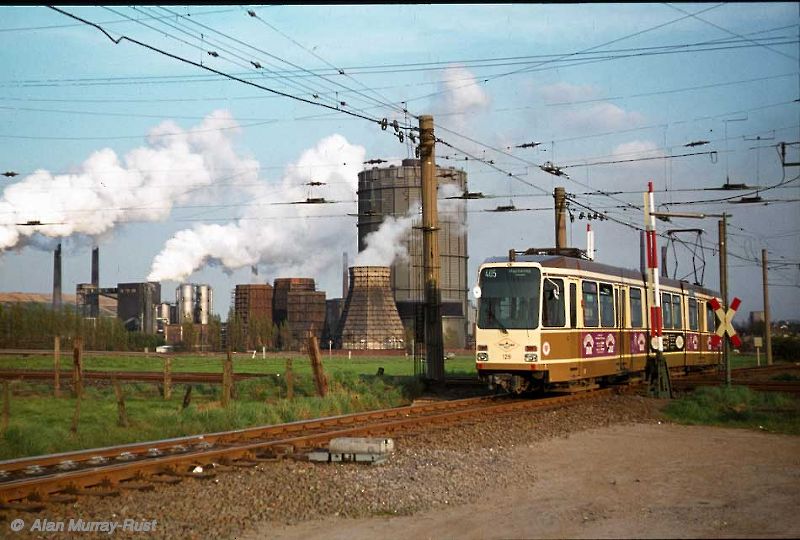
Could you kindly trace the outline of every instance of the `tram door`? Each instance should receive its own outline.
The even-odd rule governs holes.
[[[617,368],[620,372],[626,369],[625,360],[625,355],[629,348],[629,344],[625,334],[627,309],[626,311],[626,298],[625,289],[620,287],[615,287],[615,298],[617,317],[617,329],[618,357]]]

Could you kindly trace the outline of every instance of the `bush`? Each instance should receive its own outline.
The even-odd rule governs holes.
[[[774,358],[787,361],[800,361],[800,337],[796,336],[776,336],[772,338],[772,352]]]

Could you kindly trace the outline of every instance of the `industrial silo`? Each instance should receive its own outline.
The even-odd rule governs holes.
[[[439,199],[439,244],[441,260],[440,277],[444,337],[446,346],[465,347],[466,338],[467,292],[468,288],[467,265],[467,230],[466,209],[462,199],[444,200]],[[358,176],[358,232],[359,252],[366,248],[366,235],[377,230],[387,216],[399,217],[406,215],[412,205],[417,206],[421,203],[421,170],[419,159],[404,159],[401,166],[377,167],[362,171]],[[421,216],[414,220],[413,227],[403,240],[409,256],[407,260],[398,260],[391,266],[390,285],[403,323],[406,328],[418,327],[424,298]],[[448,193],[456,196],[466,191],[467,173],[459,169],[436,167],[439,188],[446,184],[453,185]]]
[[[196,285],[196,296],[195,322],[204,325],[208,325],[209,317],[212,307],[212,291],[210,286],[206,284]]]
[[[194,288],[192,284],[185,283],[178,286],[176,290],[177,319],[176,324],[182,324],[186,322],[190,323],[194,322]]]

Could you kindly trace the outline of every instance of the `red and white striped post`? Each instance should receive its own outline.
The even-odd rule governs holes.
[[[654,204],[653,184],[651,180],[648,184],[648,191],[644,195],[644,210],[646,237],[647,287],[650,292],[650,309],[651,321],[650,334],[651,338],[650,342],[653,349],[659,352],[663,352],[663,325],[658,267],[658,254],[656,238],[655,216],[652,215]]]

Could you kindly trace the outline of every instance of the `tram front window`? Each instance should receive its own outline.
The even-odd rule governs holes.
[[[480,281],[481,295],[479,301],[479,310],[477,326],[483,329],[498,329],[504,331],[511,329],[532,329],[538,327],[539,309],[540,269],[532,267],[498,267],[496,268],[484,268],[480,275]]]

